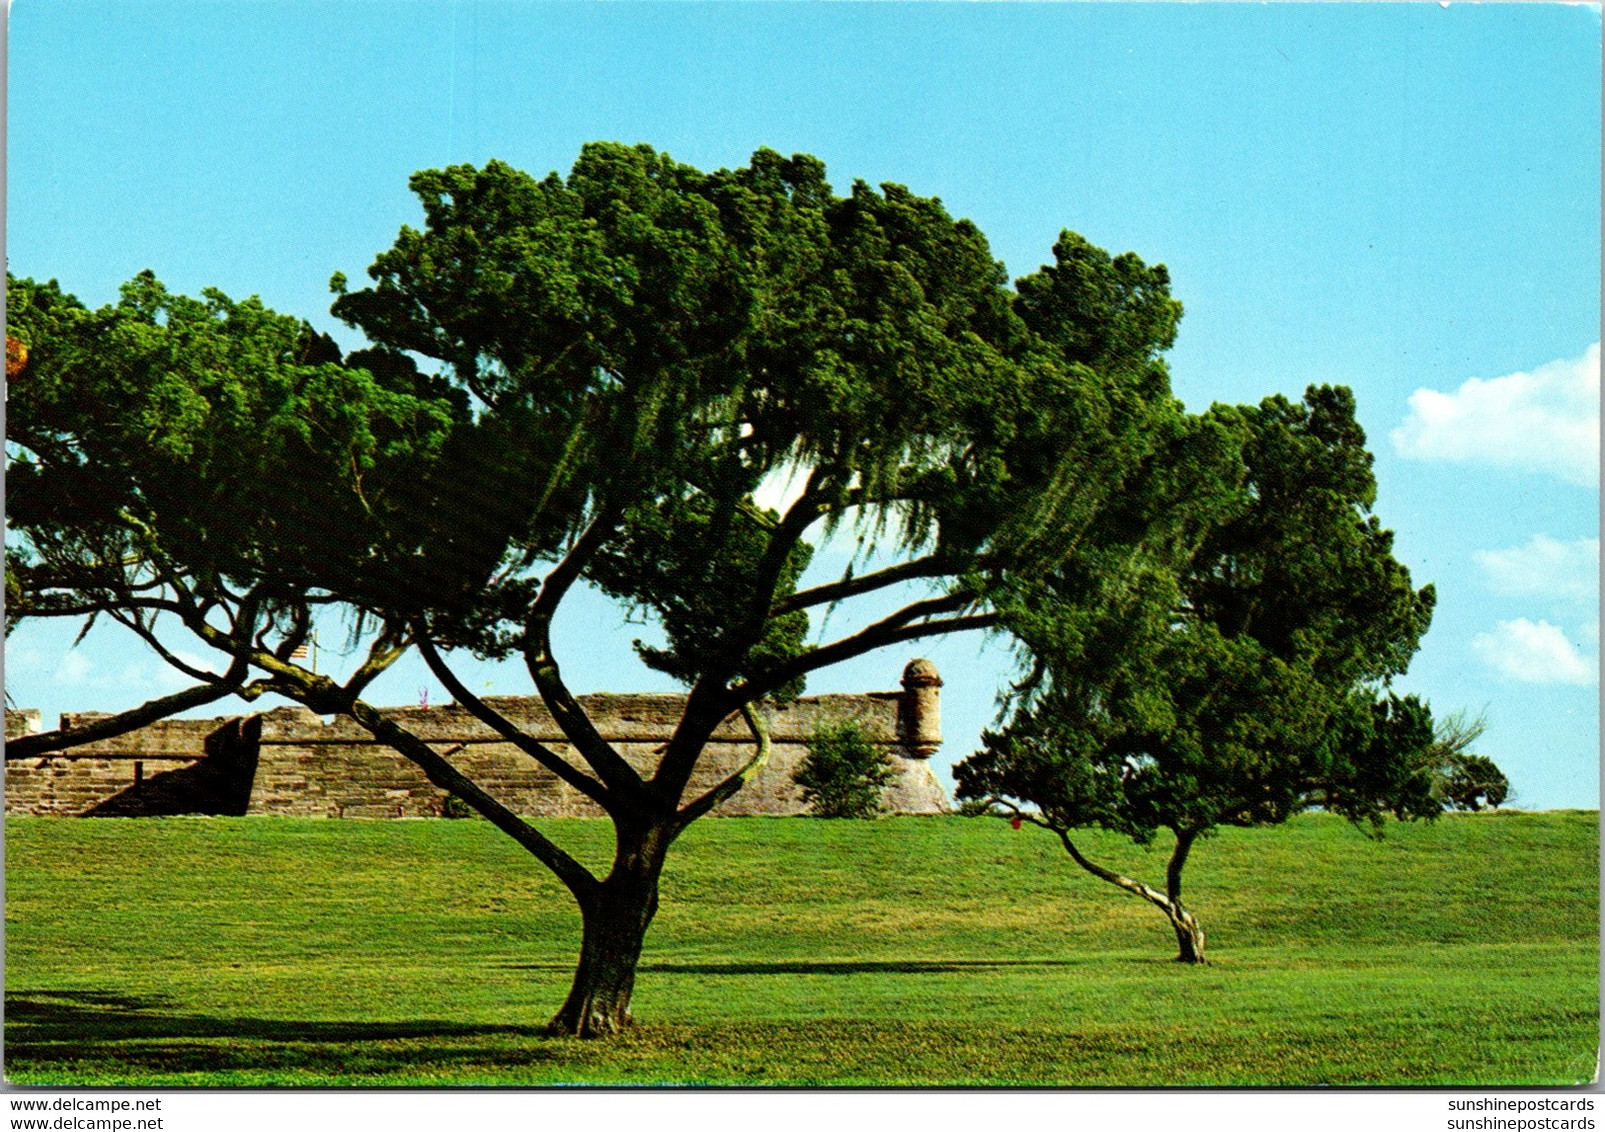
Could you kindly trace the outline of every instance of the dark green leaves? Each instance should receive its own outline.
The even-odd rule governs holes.
[[[1164,265],[1149,267],[1130,253],[1113,258],[1075,233],[1065,231],[1054,246],[1055,263],[1017,281],[1019,315],[1031,329],[1056,346],[1069,363],[1140,372],[1173,344],[1182,308],[1169,294],[1169,277]]]
[[[706,176],[646,149],[596,144],[586,147],[567,181],[535,179],[499,162],[418,173],[412,181],[428,222],[422,232],[407,228],[369,270],[376,287],[338,297],[333,312],[388,348],[438,358],[486,409],[520,411],[567,455],[553,470],[555,491],[566,481],[598,485],[619,476],[650,484],[659,467],[683,454],[694,421],[732,417],[724,401],[740,382],[739,344],[752,316],[747,256],[727,237]]]
[[[125,285],[120,303],[92,313],[32,281],[10,279],[15,333],[37,342],[27,372],[12,388],[8,516],[37,558],[29,588],[118,590],[137,574],[147,582],[161,572],[254,585],[267,580],[286,593],[339,584],[385,540],[385,517],[393,514],[403,484],[440,449],[450,414],[446,404],[327,359],[330,346],[297,320],[271,313],[255,299],[237,303],[212,290],[199,300],[170,294],[148,272]]]
[[[1175,450],[1180,409],[1169,399],[1157,355],[1170,341],[1179,312],[1162,269],[1107,255],[1067,235],[1038,287],[1016,296],[977,228],[898,184],[834,194],[817,159],[758,151],[748,167],[703,174],[645,146],[587,145],[568,176],[538,180],[500,163],[423,172],[412,178],[425,215],[369,268],[372,288],[341,294],[333,309],[393,355],[437,358],[474,403],[457,427],[440,482],[412,511],[429,517],[462,512],[474,452],[487,464],[471,478],[496,485],[477,532],[446,547],[425,528],[403,540],[425,561],[461,564],[461,578],[433,580],[436,592],[493,597],[508,590],[506,565],[553,561],[600,515],[610,526],[583,568],[592,582],[657,617],[669,636],[669,650],[644,650],[649,662],[680,677],[748,675],[802,651],[802,617],[769,613],[795,586],[810,525],[853,524],[865,538],[943,562],[949,586],[981,605],[1018,571],[1040,574],[1106,537],[1137,543],[1151,524],[1148,480],[1167,477],[1157,453]],[[789,515],[761,522],[750,499],[767,476],[791,467],[809,490]],[[466,605],[448,619],[465,625],[475,618]],[[1066,345],[1099,335],[1097,349]]]
[[[1127,480],[1120,502],[1100,516],[1110,533],[1071,557],[1007,608],[1007,622],[1036,667],[1010,725],[956,771],[961,798],[1015,798],[1038,806],[1064,829],[1097,824],[1145,840],[1161,827],[1182,831],[1279,822],[1308,804],[1320,803],[1356,819],[1436,813],[1421,755],[1431,737],[1431,716],[1414,699],[1377,698],[1378,683],[1404,670],[1431,618],[1432,589],[1413,590],[1408,572],[1391,554],[1391,536],[1368,513],[1376,493],[1369,458],[1347,389],[1311,388],[1301,405],[1274,396],[1254,408],[1218,408],[1176,434],[1185,439]],[[1095,255],[1073,256],[1081,280]],[[1068,266],[1064,252],[1055,285],[1064,291]],[[1108,291],[1077,285],[1095,298]]]
[[[1392,536],[1369,513],[1376,491],[1364,434],[1355,420],[1353,396],[1346,388],[1314,387],[1299,405],[1274,396],[1255,408],[1223,411],[1237,416],[1244,435],[1245,492],[1236,516],[1212,530],[1189,568],[1188,594],[1199,615],[1221,626],[1228,635],[1248,635],[1281,659],[1305,656],[1332,686],[1387,679],[1404,671],[1430,621],[1435,595],[1430,586],[1414,591],[1408,572],[1392,555]]]
[[[896,778],[896,773],[886,753],[868,740],[855,720],[822,722],[809,736],[805,756],[793,776],[811,813],[820,818],[871,818],[884,811],[883,789]]]

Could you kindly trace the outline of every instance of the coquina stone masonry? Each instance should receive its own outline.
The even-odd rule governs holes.
[[[115,738],[5,765],[6,813],[64,816],[146,816],[188,814],[256,814],[381,819],[447,816],[447,797],[409,761],[342,716],[327,722],[303,708],[282,708],[244,717],[166,720]],[[899,813],[942,813],[949,807],[928,761],[940,746],[939,675],[929,661],[915,660],[905,668],[902,691],[805,697],[770,712],[771,760],[747,786],[713,812],[720,815],[797,814],[805,810],[793,778],[811,734],[822,723],[853,719],[890,757],[898,774],[884,797],[889,810]],[[525,816],[600,816],[600,809],[456,705],[389,709],[389,715],[424,739],[494,796]],[[649,774],[683,709],[684,696],[653,694],[601,694],[578,697],[600,731],[638,770]],[[755,746],[746,725],[735,716],[719,728],[687,793],[687,799],[724,778],[750,760]],[[572,754],[560,731],[536,697],[488,698],[489,705],[562,754]],[[5,712],[7,736],[41,729],[39,710]],[[63,714],[62,727],[81,726],[99,717],[96,713]]]

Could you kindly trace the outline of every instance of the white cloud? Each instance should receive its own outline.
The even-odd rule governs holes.
[[[810,470],[794,465],[788,465],[772,472],[761,482],[753,497],[758,506],[775,510],[783,515],[802,495],[807,485]]]
[[[1599,539],[1586,538],[1564,543],[1543,534],[1537,534],[1524,546],[1499,550],[1479,551],[1474,556],[1488,576],[1495,591],[1507,595],[1549,597],[1586,600],[1597,596],[1599,583]]]
[[[162,694],[175,692],[194,685],[197,681],[191,676],[153,655],[152,668],[148,671],[144,662],[128,666],[124,673],[130,685],[151,685]],[[204,671],[215,672],[217,665],[193,653],[179,649],[173,649],[173,655],[190,666]]]
[[[97,653],[87,645],[64,653],[50,678],[57,686],[109,690],[144,697],[151,694],[166,694],[193,685],[196,680],[161,660],[155,654],[130,656],[123,650]],[[196,668],[215,672],[215,664],[191,653],[178,651],[174,654]]]
[[[85,683],[94,667],[93,661],[84,653],[76,650],[66,652],[52,677],[56,683],[66,685],[77,685]]]
[[[1489,664],[1504,675],[1516,681],[1527,683],[1584,685],[1597,681],[1597,658],[1586,658],[1567,638],[1563,630],[1543,620],[1536,622],[1522,618],[1511,621],[1500,621],[1493,632],[1478,634],[1472,641],[1473,649]]]
[[[1596,341],[1580,358],[1554,361],[1533,370],[1490,379],[1471,378],[1450,394],[1421,388],[1409,397],[1410,414],[1390,435],[1396,452],[1407,458],[1465,463],[1484,463],[1502,467],[1551,473],[1574,484],[1597,485],[1599,481],[1600,346]]]

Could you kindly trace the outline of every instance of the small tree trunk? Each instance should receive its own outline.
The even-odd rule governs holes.
[[[1105,881],[1150,902],[1164,913],[1175,931],[1179,947],[1177,961],[1192,964],[1205,964],[1204,933],[1194,916],[1181,902],[1182,871],[1190,849],[1199,834],[1196,830],[1176,830],[1177,844],[1167,867],[1167,885],[1164,893],[1148,885],[1092,862],[1081,853],[1072,840],[1067,829],[1038,822],[1056,833],[1074,861],[1083,869]]]
[[[1182,903],[1182,871],[1192,844],[1198,834],[1192,831],[1177,830],[1177,844],[1167,868],[1167,903],[1163,908],[1171,922],[1177,936],[1179,949],[1176,961],[1186,963],[1201,964],[1206,962],[1204,948],[1205,939],[1203,931],[1192,914]]]
[[[1205,938],[1203,930],[1189,911],[1178,905],[1173,905],[1167,912],[1177,937],[1179,950],[1176,961],[1184,963],[1199,964],[1205,963]]]
[[[591,1038],[615,1034],[632,1024],[630,1005],[636,972],[646,932],[658,907],[658,882],[667,841],[666,830],[633,831],[620,828],[617,833],[617,847],[613,869],[590,900],[581,904],[583,929],[580,958],[568,998],[547,1026],[552,1034]]]

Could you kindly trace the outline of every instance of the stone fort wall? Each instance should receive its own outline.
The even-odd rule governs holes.
[[[113,738],[5,765],[5,813],[59,816],[141,816],[187,814],[259,814],[370,819],[445,816],[448,798],[417,767],[344,716],[326,722],[297,706],[242,717],[167,720]],[[772,751],[768,764],[743,789],[713,812],[717,815],[804,813],[800,791],[792,780],[813,730],[821,723],[856,719],[867,737],[888,753],[897,773],[884,798],[893,813],[942,813],[949,807],[928,761],[939,745],[939,677],[927,661],[909,664],[901,691],[806,697],[769,711]],[[492,795],[523,816],[601,816],[594,804],[456,705],[388,709],[387,714],[427,742]],[[600,731],[638,771],[650,773],[683,708],[684,696],[603,694],[578,697]],[[741,767],[753,755],[753,737],[738,716],[724,723],[703,756],[685,798],[690,799]],[[497,697],[486,702],[537,739],[565,755],[572,751],[537,697]],[[7,736],[41,729],[38,709],[5,712]],[[61,727],[72,728],[102,717],[97,713],[62,714]]]

